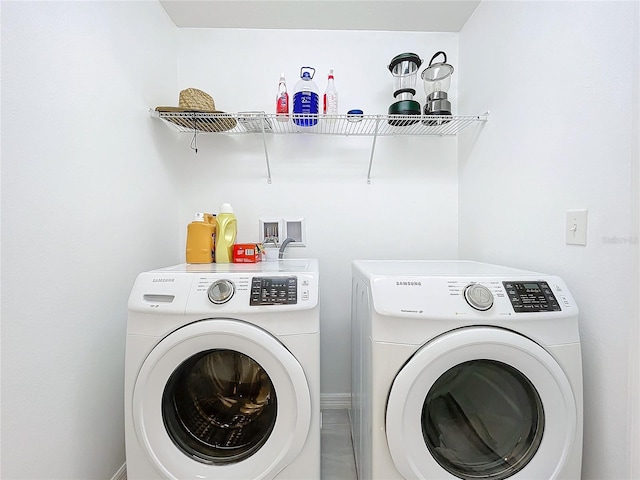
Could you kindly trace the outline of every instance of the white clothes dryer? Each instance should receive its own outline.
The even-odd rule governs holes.
[[[129,297],[125,369],[125,435],[128,479],[191,479],[230,480],[239,479],[320,480],[320,383],[318,287],[319,276],[317,259],[292,259],[252,264],[181,265],[139,274]]]
[[[565,283],[559,277],[469,261],[357,261],[353,262],[352,318],[352,435],[359,479],[579,479],[581,474],[583,415],[582,363],[578,326],[578,309]]]

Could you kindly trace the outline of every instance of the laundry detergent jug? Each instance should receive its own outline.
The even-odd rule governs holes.
[[[217,222],[217,226],[215,246],[215,263],[232,263],[233,259],[233,247],[235,243],[237,231],[237,220],[233,212],[232,206],[228,203],[223,203],[216,218]]]
[[[216,229],[216,220],[214,215],[199,212],[195,214],[194,221],[187,225],[186,254],[186,262],[190,264],[197,264],[212,263],[214,258],[213,254]]]

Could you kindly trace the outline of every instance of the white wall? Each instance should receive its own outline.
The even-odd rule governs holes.
[[[341,395],[348,402],[350,387],[350,314],[351,260],[361,258],[451,258],[457,256],[457,140],[453,138],[378,138],[370,186],[365,182],[373,138],[294,136],[269,138],[268,145],[274,183],[268,184],[261,136],[198,138],[199,153],[195,155],[188,147],[191,138],[188,134],[182,142],[185,182],[182,189],[180,219],[185,225],[197,210],[217,210],[223,201],[232,203],[239,221],[238,242],[257,241],[259,216],[304,216],[307,223],[307,248],[289,248],[288,256],[318,257],[321,271],[321,388],[324,396]],[[386,113],[393,100],[393,78],[386,67],[395,55],[408,51],[418,53],[427,63],[435,51],[446,50],[450,63],[457,64],[457,34],[377,32],[181,29],[178,69],[178,88],[193,86],[211,93],[219,110],[231,112],[251,110],[274,112],[277,83],[281,71],[285,73],[291,96],[302,65],[316,68],[315,82],[323,93],[329,68],[334,68],[340,113],[358,107],[368,114]],[[423,103],[425,95],[420,82],[416,99]],[[452,97],[455,105],[457,84],[452,85]]]
[[[329,395],[349,393],[349,328],[350,260],[357,258],[449,258],[459,256],[554,272],[566,278],[580,304],[585,362],[585,478],[638,478],[630,465],[638,444],[637,392],[627,382],[637,377],[638,199],[638,3],[483,2],[461,34],[176,30],[157,2],[4,2],[0,2],[2,59],[2,337],[2,478],[110,478],[124,461],[122,422],[122,377],[127,295],[137,272],[182,261],[185,228],[195,210],[217,210],[224,200],[233,203],[239,220],[239,242],[256,240],[260,215],[305,216],[309,247],[289,250],[288,255],[319,257],[322,274],[322,393]],[[461,136],[459,167],[457,138],[378,138],[371,186],[365,181],[372,139],[296,136],[269,138],[274,184],[267,185],[261,138],[199,135],[197,156],[189,149],[190,135],[176,134],[146,113],[149,106],[177,104],[177,90],[191,85],[209,91],[222,111],[272,110],[277,77],[285,71],[291,92],[300,65],[315,65],[321,91],[329,66],[335,69],[341,112],[360,107],[367,113],[383,113],[391,102],[392,79],[385,66],[398,52],[415,51],[426,59],[442,48],[455,68],[453,104],[458,113],[493,112],[486,125]],[[589,208],[589,246],[564,246],[564,211],[576,208]],[[601,104],[613,113],[603,120]],[[636,418],[635,429],[627,428],[628,418]]]
[[[2,449],[1,476],[5,479],[103,479],[112,477],[124,461],[123,410],[123,365],[127,298],[136,273],[181,260],[178,233],[176,188],[172,178],[178,166],[170,155],[173,143],[162,126],[148,116],[148,107],[176,95],[176,31],[158,2],[2,2],[2,87],[2,398]]]
[[[639,147],[638,96],[639,2],[482,2],[460,35],[460,102],[473,111],[491,110],[491,117],[479,135],[461,136],[459,173],[460,177],[460,256],[554,273],[565,278],[580,307],[584,368],[584,478],[603,479],[639,478],[640,472],[630,470],[638,449],[637,404],[637,382],[629,382],[640,374],[637,363],[638,335],[638,169]],[[588,208],[588,246],[565,246],[565,211]],[[635,417],[635,431],[628,424]]]

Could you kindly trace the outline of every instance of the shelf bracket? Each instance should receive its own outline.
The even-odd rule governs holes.
[[[371,174],[372,164],[374,156],[376,142],[378,134],[380,120],[380,116],[379,115],[376,119],[374,132],[371,151],[369,164],[367,176],[367,184],[371,184]]]
[[[262,136],[265,155],[266,167],[267,168],[268,184],[272,184],[272,180],[270,166],[268,151],[266,141],[266,137],[265,128],[266,118],[263,118],[261,123],[262,129]]]

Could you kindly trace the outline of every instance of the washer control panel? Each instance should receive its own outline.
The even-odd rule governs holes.
[[[513,308],[516,313],[529,312],[537,312],[562,311],[559,304],[547,282],[543,281],[504,281],[503,284]]]
[[[276,276],[272,277],[253,277],[251,285],[250,306],[263,305],[292,305],[297,303],[298,280],[296,276]]]

